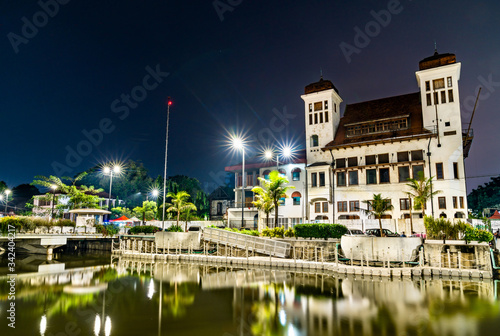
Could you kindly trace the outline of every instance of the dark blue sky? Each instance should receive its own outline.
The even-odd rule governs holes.
[[[498,135],[500,96],[500,27],[497,22],[500,5],[497,1],[401,1],[397,12],[348,63],[340,48],[342,42],[354,45],[355,27],[363,28],[374,19],[370,12],[385,10],[396,1],[328,1],[322,0],[278,1],[221,0],[215,3],[231,6],[223,13],[217,13],[213,1],[100,1],[64,0],[53,17],[43,15],[37,1],[6,0],[0,3],[0,93],[0,142],[3,146],[0,162],[0,180],[5,180],[10,187],[31,182],[34,176],[56,174],[54,163],[63,175],[71,175],[108,160],[141,160],[154,176],[163,172],[166,96],[172,97],[169,155],[169,175],[183,174],[199,178],[204,183],[221,183],[223,167],[236,161],[223,145],[228,130],[243,130],[257,139],[266,138],[271,132],[276,138],[303,141],[304,128],[302,95],[304,86],[319,79],[320,68],[325,78],[333,80],[346,104],[417,91],[415,75],[419,60],[432,54],[436,39],[439,52],[454,52],[462,65],[460,88],[463,122],[468,122],[471,110],[464,106],[476,95],[478,85],[483,86],[483,94],[473,124],[475,137],[470,156],[466,161],[469,190],[499,173]],[[94,131],[96,145],[90,148],[77,145],[86,139],[84,132],[101,127],[108,131],[100,138]],[[163,73],[157,86],[152,76],[143,83],[144,77],[157,68]],[[81,162],[67,161],[68,147],[80,153]],[[141,100],[137,105],[119,101],[132,93]],[[29,23],[38,22],[38,33],[24,28],[23,16]],[[283,130],[281,119],[289,123]]]

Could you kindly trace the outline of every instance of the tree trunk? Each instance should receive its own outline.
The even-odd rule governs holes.
[[[177,226],[179,226],[180,215],[180,211],[178,211],[177,220]]]
[[[278,202],[275,202],[275,228],[278,227]]]
[[[380,231],[381,237],[384,237],[385,236],[383,231],[381,219],[380,215],[378,219],[379,221]]]
[[[268,223],[269,225],[269,212],[267,212],[266,215],[266,225],[267,229],[269,227]]]

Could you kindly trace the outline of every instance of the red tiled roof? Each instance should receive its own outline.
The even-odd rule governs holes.
[[[414,93],[347,105],[343,116],[340,120],[339,126],[334,140],[327,144],[323,150],[356,143],[367,142],[406,136],[411,136],[421,134],[431,134],[431,132],[423,128],[422,109],[420,98],[420,92]],[[396,130],[387,132],[347,137],[347,125],[373,121],[384,119],[393,119],[406,116],[409,116],[409,128],[402,130]]]
[[[495,210],[494,214],[490,217],[488,218],[491,219],[500,220],[500,212],[499,214],[498,210]]]

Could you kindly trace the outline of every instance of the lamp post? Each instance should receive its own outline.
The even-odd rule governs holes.
[[[52,185],[51,188],[53,192],[52,203],[51,216],[51,220],[55,219],[54,218],[54,213],[55,197],[55,191],[57,188],[57,186],[56,185]]]
[[[104,171],[103,169],[105,175],[110,175],[110,185],[108,197],[108,211],[111,207],[111,198],[112,190],[113,174],[115,174],[115,175],[120,173],[120,167],[117,165],[116,164],[113,168],[107,167],[109,166],[104,167]]]
[[[8,203],[8,199],[9,195],[11,192],[11,190],[7,189],[3,192],[5,192],[5,212],[7,215]]]
[[[243,141],[241,138],[234,138],[233,141],[233,148],[237,149],[242,151],[242,171],[241,202],[241,214],[242,218],[241,227],[243,227],[244,223],[244,209],[245,203],[244,205],[245,189],[245,153]]]
[[[170,107],[172,104],[170,97],[168,97],[167,106],[167,113],[166,132],[165,153],[164,169],[163,188],[163,195],[162,216],[162,231],[164,231],[165,221],[165,213],[166,191],[167,169],[167,165],[168,143],[169,123],[169,119]]]

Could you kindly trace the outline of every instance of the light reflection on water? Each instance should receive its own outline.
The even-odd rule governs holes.
[[[106,265],[68,269],[63,272],[23,274],[18,277],[16,297],[17,313],[17,327],[15,331],[7,328],[6,323],[0,324],[0,334],[15,335],[125,335],[341,335],[497,335],[500,323],[500,302],[497,298],[499,281],[469,281],[454,279],[434,279],[392,280],[384,278],[336,277],[329,273],[293,272],[278,270],[229,268],[205,265],[135,261],[119,257]],[[4,318],[8,303],[5,282],[2,278],[0,290],[0,317]]]

